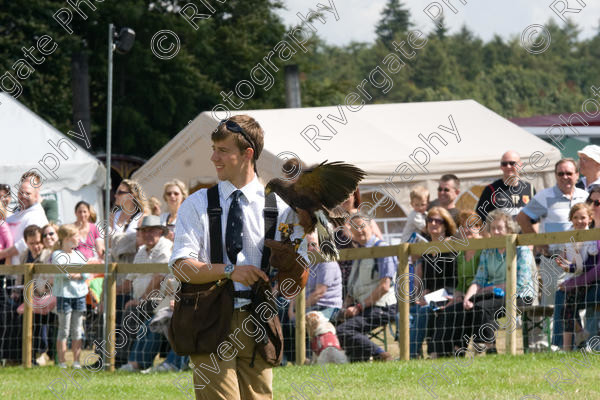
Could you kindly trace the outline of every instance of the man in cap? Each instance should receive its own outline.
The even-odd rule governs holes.
[[[600,185],[600,146],[596,145],[588,145],[578,152],[580,173],[582,176],[576,186],[589,192],[593,186]]]
[[[143,244],[139,249],[134,259],[134,264],[145,264],[152,263],[167,264],[171,255],[173,244],[166,236],[169,231],[167,227],[161,224],[159,216],[150,215],[143,218],[141,224],[137,229],[141,233]],[[132,299],[124,305],[124,322],[129,312],[136,312],[135,308],[141,308],[144,312],[138,311],[140,319],[148,325],[149,319],[144,317],[144,313],[150,316],[152,310],[148,309],[151,305],[150,297],[160,289],[163,274],[152,274],[130,273],[125,276],[124,286],[133,291]],[[138,346],[135,342],[128,358],[128,362],[119,369],[132,372],[150,367],[155,355],[149,351],[143,352],[135,350]],[[160,345],[161,335],[145,329],[141,329],[137,332],[142,336],[138,338],[137,342],[145,336],[145,341]],[[124,354],[118,354],[122,357],[127,355],[125,351]]]

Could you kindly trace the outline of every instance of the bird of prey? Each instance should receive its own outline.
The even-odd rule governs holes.
[[[327,161],[303,170],[295,181],[279,179],[273,179],[268,182],[265,188],[265,195],[274,192],[298,214],[298,209],[306,211],[310,217],[310,225],[305,231],[305,235],[316,231],[320,245],[329,241],[329,245],[321,246],[323,257],[329,260],[337,260],[339,255],[333,241],[333,236],[328,217],[336,218],[342,216],[334,209],[349,197],[357,188],[359,182],[365,177],[366,173],[361,169],[353,165],[338,161],[329,163]]]

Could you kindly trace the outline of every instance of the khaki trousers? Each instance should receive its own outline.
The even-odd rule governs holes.
[[[254,323],[248,320],[243,328],[243,321],[251,315],[246,311],[234,310],[231,323],[231,333],[220,345],[218,351],[213,353],[192,355],[194,388],[196,399],[257,400],[272,399],[272,369],[256,351],[254,359],[254,365],[250,368],[254,347],[256,342],[254,337],[248,335],[258,330]]]

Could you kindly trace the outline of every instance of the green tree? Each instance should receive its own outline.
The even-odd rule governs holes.
[[[408,10],[400,0],[388,0],[387,4],[382,12],[381,17],[376,27],[376,34],[380,40],[387,44],[391,43],[394,39],[395,35],[407,32],[411,25],[410,18],[410,14]]]
[[[435,36],[442,41],[446,38],[448,32],[448,28],[446,24],[444,15],[442,14],[440,18],[439,19],[438,24],[436,24],[435,32]]]

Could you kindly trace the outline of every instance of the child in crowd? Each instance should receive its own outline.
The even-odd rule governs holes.
[[[426,212],[429,202],[429,192],[424,186],[416,186],[410,193],[410,203],[413,210],[407,215],[407,221],[402,234],[402,242],[407,242],[410,238],[412,234],[416,232],[420,234],[425,229],[426,221]]]
[[[575,343],[577,344],[587,339],[588,334],[582,327],[579,318],[579,311],[584,307],[586,291],[584,287],[577,287],[566,292],[565,304],[563,315],[564,325],[563,350],[570,352],[573,335],[575,333]],[[562,284],[567,280],[580,275],[584,270],[584,265],[588,264],[591,258],[595,259],[598,253],[598,248],[595,240],[586,242],[572,242],[564,245],[563,257],[564,261],[557,257],[557,263],[562,267],[565,272],[559,279],[559,289],[564,290]],[[572,223],[574,229],[587,230],[592,220],[592,210],[586,203],[579,203],[572,207],[569,214],[569,219]]]
[[[67,350],[67,338],[71,332],[73,356],[73,368],[77,369],[81,368],[79,360],[83,335],[83,319],[86,309],[86,296],[88,292],[86,281],[88,274],[82,273],[64,273],[55,275],[53,292],[57,299],[57,311],[59,322],[57,340],[57,351],[59,367],[66,368],[65,359],[65,354]],[[52,263],[60,266],[62,271],[68,266],[85,264],[86,260],[78,252],[73,251],[79,244],[79,233],[77,227],[72,224],[60,226],[58,233],[58,240],[55,246],[55,250],[52,254]]]

